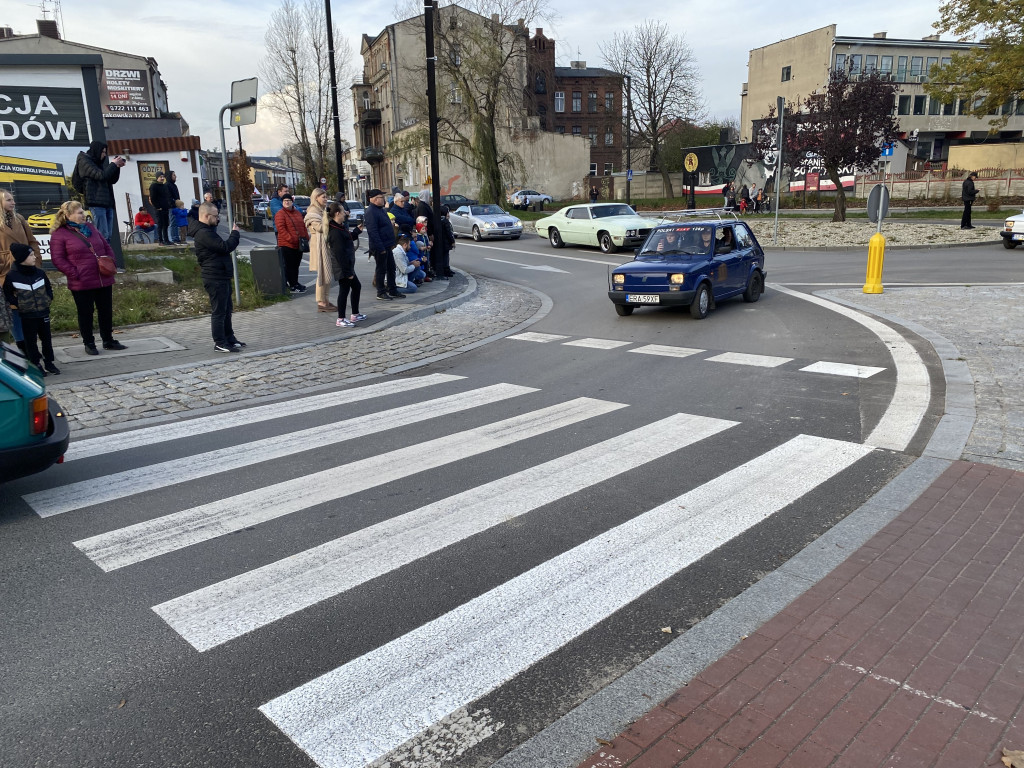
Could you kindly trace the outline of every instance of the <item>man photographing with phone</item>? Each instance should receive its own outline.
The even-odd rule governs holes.
[[[211,304],[211,329],[216,351],[224,353],[238,352],[246,345],[235,337],[232,326],[232,310],[231,281],[233,274],[231,254],[238,246],[240,234],[237,222],[226,241],[218,234],[219,212],[213,203],[203,203],[199,208],[198,220],[191,220],[188,229],[188,234],[193,237],[197,260],[201,268],[201,276]]]
[[[107,143],[95,140],[89,146],[88,150],[79,153],[72,177],[72,185],[78,191],[84,193],[86,207],[92,212],[94,223],[103,237],[109,242],[114,229],[115,205],[113,186],[118,181],[121,169],[125,164],[123,157],[116,157],[111,160],[107,157]]]

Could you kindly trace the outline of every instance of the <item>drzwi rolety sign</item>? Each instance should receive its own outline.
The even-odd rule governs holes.
[[[148,72],[139,70],[105,69],[103,78],[102,99],[103,116],[121,118],[149,118],[154,116],[151,102]]]
[[[87,145],[89,141],[82,91],[76,88],[48,88],[44,87],[28,88],[18,86],[0,85],[0,146],[42,146]]]

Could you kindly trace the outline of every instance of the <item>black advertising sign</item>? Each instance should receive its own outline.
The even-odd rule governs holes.
[[[101,92],[103,116],[119,118],[149,118],[154,116],[151,104],[148,71],[141,70],[104,69],[103,84]]]
[[[20,87],[0,84],[0,146],[59,146],[70,145],[85,146],[90,142],[82,90],[75,88]]]

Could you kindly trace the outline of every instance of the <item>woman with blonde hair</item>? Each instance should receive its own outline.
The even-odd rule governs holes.
[[[311,202],[303,219],[309,234],[309,270],[317,274],[316,293],[318,312],[334,312],[339,308],[330,302],[330,292],[334,277],[326,240],[328,232],[328,221],[326,217],[326,211],[328,203],[326,191],[318,187],[310,193]]]
[[[100,334],[104,350],[122,350],[127,348],[113,338],[112,287],[115,281],[114,276],[100,273],[99,257],[115,258],[110,246],[97,229],[88,224],[82,204],[76,201],[69,201],[62,205],[56,215],[50,242],[51,259],[55,267],[67,277],[67,283],[76,304],[79,329],[87,354],[98,355],[92,330],[94,309],[98,317]]]
[[[42,261],[40,246],[30,229],[24,217],[16,212],[14,195],[8,190],[0,188],[0,290],[13,264],[11,246],[15,243],[20,243],[31,248],[36,256],[36,265],[41,265]],[[0,323],[9,328],[20,349],[23,342],[20,319],[16,311],[12,311],[5,301],[0,301]]]

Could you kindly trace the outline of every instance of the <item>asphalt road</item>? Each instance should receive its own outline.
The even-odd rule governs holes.
[[[700,322],[683,310],[645,309],[620,319],[605,296],[607,265],[621,261],[584,248],[553,251],[538,237],[516,243],[459,244],[453,259],[471,272],[534,288],[552,298],[551,310],[521,338],[505,338],[470,352],[326,402],[331,392],[311,397],[308,410],[285,416],[253,410],[231,427],[211,416],[194,419],[187,435],[119,452],[116,439],[53,473],[11,484],[0,524],[0,648],[4,648],[0,763],[15,766],[364,766],[386,756],[393,765],[486,766],[671,641],[853,511],[914,459],[937,421],[943,387],[933,351],[883,324],[870,326],[771,285],[857,284],[865,258],[790,252],[769,256],[769,289],[756,305],[729,300]],[[1024,279],[1010,251],[969,249],[895,252],[886,267],[886,280],[963,282],[966,259],[977,282]],[[915,369],[931,387],[906,381]]]

